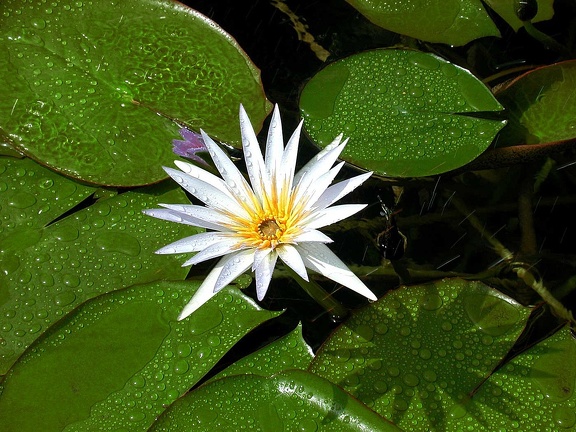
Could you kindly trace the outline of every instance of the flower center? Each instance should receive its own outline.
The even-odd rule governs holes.
[[[259,223],[258,228],[258,232],[260,236],[264,240],[278,240],[282,235],[284,231],[285,227],[274,218],[268,218]]]

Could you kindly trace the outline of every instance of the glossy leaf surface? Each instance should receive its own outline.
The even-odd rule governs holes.
[[[474,113],[499,111],[503,109],[486,87],[467,71],[430,54],[406,50],[385,49],[362,52],[330,64],[311,79],[302,91],[300,103],[307,133],[323,148],[340,132],[351,139],[341,156],[344,160],[367,170],[371,170],[381,175],[399,177],[426,176],[449,171],[470,162],[488,147],[505,122],[474,117]]]
[[[0,133],[20,150],[39,162],[70,176],[92,183],[121,186],[130,186],[154,183],[166,177],[161,165],[170,165],[173,158],[171,140],[179,138],[177,120],[194,129],[202,128],[215,138],[233,143],[239,143],[237,120],[239,103],[243,103],[256,126],[261,123],[269,109],[260,81],[259,72],[235,41],[211,20],[179,3],[166,0],[81,1],[59,0],[48,4],[35,1],[8,0],[0,2],[0,92],[8,96],[0,99]]]
[[[274,313],[263,310],[236,289],[228,288],[205,305],[189,319],[177,321],[177,316],[199,284],[192,282],[156,282],[110,293],[87,302],[56,325],[23,356],[6,377],[0,400],[0,423],[8,430],[23,432],[118,430],[145,431],[166,407],[190,388],[245,334],[260,323],[274,316]]]
[[[405,1],[385,0],[346,0],[374,23],[389,30],[416,38],[431,42],[439,42],[454,45],[463,45],[477,38],[487,36],[499,36],[499,32],[495,25],[489,17],[480,0],[409,0]]]
[[[218,430],[233,431],[247,429],[266,431],[375,431],[387,432],[401,430],[379,416],[338,387],[328,381],[308,372],[297,370],[290,370],[269,378],[256,375],[244,375],[227,377],[201,387],[178,401],[155,424],[150,432],[171,432],[177,430],[212,431]]]
[[[157,206],[158,202],[188,202],[183,192],[174,185],[166,184],[121,194],[104,199],[53,223],[62,214],[94,192],[93,188],[83,186],[57,174],[27,159],[0,158],[1,182],[0,202],[3,220],[0,233],[0,313],[1,319],[0,374],[4,374],[23,351],[45,330],[64,315],[89,298],[134,284],[165,278],[183,278],[188,273],[177,256],[159,256],[152,253],[168,242],[199,232],[196,228],[178,224],[171,224],[143,215],[140,210]]]
[[[502,132],[500,145],[527,144],[536,144],[568,140],[576,138],[576,105],[574,101],[574,90],[576,86],[576,61],[573,60],[539,68],[525,74],[514,80],[497,93],[498,100],[509,110],[510,123]]]
[[[373,409],[405,430],[423,431],[432,430],[451,431],[452,412],[459,409],[459,403],[488,376],[514,343],[524,326],[529,310],[480,283],[457,280],[449,280],[427,285],[407,287],[390,293],[343,324],[319,351],[309,370],[339,385]],[[494,430],[499,423],[494,423],[486,430]]]

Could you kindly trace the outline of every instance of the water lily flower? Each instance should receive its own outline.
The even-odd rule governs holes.
[[[208,163],[196,153],[203,152],[207,152],[207,149],[202,138],[201,134],[189,130],[185,128],[182,128],[178,131],[184,140],[173,140],[173,153],[200,163],[204,165],[208,165]]]
[[[309,281],[306,267],[372,300],[377,298],[365,285],[325,244],[333,241],[317,229],[351,216],[364,208],[365,204],[331,205],[363,183],[372,173],[368,172],[338,183],[330,185],[345,162],[333,166],[346,144],[341,134],[295,174],[295,167],[302,120],[284,147],[279,109],[275,107],[268,132],[264,159],[255,134],[244,108],[240,105],[240,123],[243,152],[250,184],[224,152],[208,135],[201,131],[204,142],[222,178],[194,165],[181,161],[174,161],[180,170],[164,167],[165,171],[187,191],[206,205],[159,204],[164,208],[143,210],[145,214],[165,220],[202,227],[210,231],[184,238],[159,249],[156,254],[168,254],[198,252],[182,266],[196,264],[212,258],[221,257],[179,316],[181,320],[191,314],[238,276],[250,269],[255,273],[257,298],[264,299],[278,258],[303,279]]]

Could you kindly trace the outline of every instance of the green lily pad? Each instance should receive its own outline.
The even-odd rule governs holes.
[[[523,25],[523,24],[516,14],[516,10],[520,3],[532,3],[526,1],[522,2],[515,0],[485,0],[486,4],[497,13],[517,32]],[[533,19],[529,20],[534,23],[551,19],[554,15],[553,2],[555,0],[534,0],[537,5],[537,15]]]
[[[239,143],[238,108],[242,102],[256,125],[260,125],[270,108],[263,92],[258,70],[234,40],[211,20],[177,2],[162,0],[87,1],[59,0],[48,3],[5,0],[0,3],[0,92],[7,96],[0,98],[0,131],[13,145],[35,160],[67,175],[92,183],[121,186],[130,186],[154,183],[166,177],[160,166],[170,164],[173,158],[171,140],[179,137],[176,119],[194,129],[202,128],[215,138],[232,143]]]
[[[302,335],[302,327],[300,323],[299,326],[287,335],[267,345],[261,349],[240,359],[225,369],[213,378],[214,380],[234,375],[247,374],[252,374],[264,376],[272,375],[288,369],[299,369],[306,370],[309,366],[313,358],[312,348],[305,341]]]
[[[220,430],[225,431],[256,430],[268,432],[277,431],[375,431],[383,432],[401,430],[382,418],[335,385],[313,374],[299,370],[290,370],[269,378],[256,375],[237,375],[215,381],[203,386],[174,403],[158,420],[149,432],[171,432],[179,430],[210,431]]]
[[[5,378],[0,399],[0,422],[5,430],[38,432],[112,430],[145,431],[166,407],[199,381],[239,339],[252,329],[276,314],[262,309],[236,289],[229,289],[211,300],[187,320],[177,321],[177,316],[200,283],[194,282],[162,282],[139,285],[91,299],[49,330],[44,337],[28,350]]]
[[[503,126],[505,122],[474,117],[474,113],[501,111],[502,107],[487,88],[468,71],[430,54],[410,50],[380,49],[359,53],[333,63],[322,70],[307,83],[301,94],[300,107],[305,120],[306,131],[316,143],[323,147],[341,132],[351,140],[342,154],[342,160],[384,176],[402,177],[425,176],[446,172],[466,164],[482,153],[491,143],[496,134]]]
[[[568,326],[514,359],[501,369],[494,373],[479,389],[472,399],[457,401],[447,419],[447,431],[460,430],[493,431],[491,424],[497,425],[501,430],[546,431],[574,430],[576,426],[576,395],[574,391],[576,386],[576,341]]]
[[[460,46],[480,37],[500,35],[499,31],[486,12],[480,0],[410,0],[406,1],[388,0],[346,0],[376,25],[392,31],[430,42],[437,42]]]
[[[169,242],[198,232],[198,228],[177,224],[171,224],[143,215],[140,210],[157,206],[159,202],[188,202],[183,192],[171,183],[164,184],[103,199],[90,206],[54,223],[65,211],[94,192],[93,188],[83,186],[59,175],[27,159],[0,158],[2,222],[0,226],[0,313],[2,319],[0,330],[0,375],[4,374],[25,349],[54,322],[89,298],[134,284],[165,278],[177,279],[186,277],[188,269],[181,267],[181,256],[157,256],[153,252]]]
[[[509,113],[510,122],[502,132],[500,142],[504,145],[548,143],[576,139],[576,105],[573,100],[576,86],[576,60],[571,60],[536,69],[520,76],[498,91],[496,95],[498,99],[506,108]]]
[[[448,431],[456,429],[447,427],[453,408],[486,379],[515,342],[522,330],[530,311],[481,283],[458,280],[449,280],[427,285],[407,287],[392,292],[355,315],[340,327],[321,348],[311,366],[311,371],[337,384],[374,410],[406,430],[417,431]],[[487,430],[498,430],[500,419],[491,419],[495,422],[487,425]]]

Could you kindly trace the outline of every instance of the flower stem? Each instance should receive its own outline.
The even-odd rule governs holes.
[[[311,280],[307,281],[302,278],[289,267],[285,266],[288,272],[295,281],[299,284],[301,288],[319,304],[336,320],[342,319],[348,315],[348,310],[337,301],[332,295],[327,292],[317,283]]]

